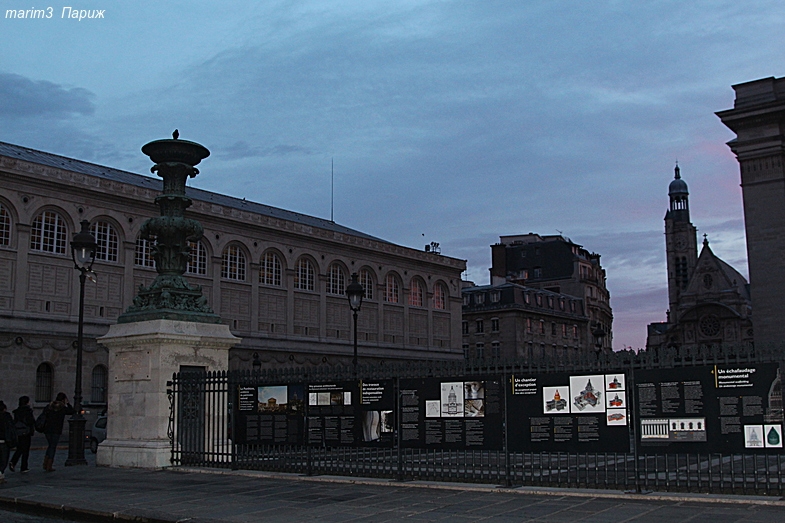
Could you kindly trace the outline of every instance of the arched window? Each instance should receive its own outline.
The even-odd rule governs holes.
[[[434,286],[433,301],[433,305],[434,309],[445,310],[446,308],[446,297],[447,293],[445,288],[443,284],[438,283]]]
[[[52,401],[53,393],[53,367],[48,363],[41,363],[36,370],[36,378],[35,401],[38,402],[48,402]]]
[[[385,284],[384,301],[391,303],[399,303],[399,285],[398,281],[396,277],[393,273],[388,273],[385,280]]]
[[[228,245],[224,251],[222,257],[222,265],[221,274],[222,278],[237,281],[245,281],[246,273],[246,259],[242,250],[239,245]]]
[[[189,240],[190,255],[187,263],[186,270],[187,274],[202,275],[207,275],[207,250],[201,241],[194,242]]]
[[[266,252],[261,261],[260,275],[259,280],[262,284],[274,286],[282,286],[282,265],[280,259],[276,253],[272,252]]]
[[[294,280],[294,285],[295,289],[312,291],[315,290],[314,280],[315,276],[315,272],[313,266],[309,260],[305,258],[302,258],[297,262]]]
[[[118,248],[119,244],[118,237],[114,229],[110,223],[103,221],[94,222],[90,227],[90,232],[96,240],[97,247],[95,259],[110,262],[118,262]]]
[[[9,246],[11,237],[11,219],[10,214],[4,206],[0,203],[0,245],[5,246]]]
[[[59,254],[66,254],[66,226],[62,217],[54,211],[44,211],[36,217],[33,221],[31,229],[31,240],[30,249],[36,251],[49,252]]]
[[[107,378],[107,368],[103,365],[96,365],[92,371],[91,402],[99,404],[105,404],[107,396],[107,387],[108,383]]]
[[[329,273],[329,278],[327,284],[327,293],[335,295],[345,295],[345,291],[346,285],[344,272],[341,266],[337,263],[330,264]]]
[[[139,267],[155,268],[155,262],[152,253],[152,248],[155,243],[155,238],[145,239],[138,235],[136,241],[135,255],[134,264]]]
[[[409,301],[409,306],[419,307],[423,307],[423,286],[418,279],[413,279],[410,284]]]
[[[370,270],[366,269],[361,269],[359,276],[359,282],[363,288],[363,299],[368,300],[372,300],[374,295],[374,283],[373,276]]]

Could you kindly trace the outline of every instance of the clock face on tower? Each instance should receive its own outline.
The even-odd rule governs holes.
[[[676,249],[681,250],[683,250],[686,246],[686,240],[682,237],[677,237],[675,240],[675,245]]]

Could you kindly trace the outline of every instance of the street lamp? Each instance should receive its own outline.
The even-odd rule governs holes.
[[[357,373],[358,348],[357,331],[357,318],[362,302],[364,291],[363,287],[358,281],[358,276],[356,272],[351,275],[351,282],[347,287],[345,291],[349,302],[350,308],[353,312],[353,326],[354,330],[353,343],[353,359],[352,361],[355,378]]]
[[[600,323],[596,321],[595,327],[592,333],[595,339],[595,349],[598,356],[603,350],[603,340],[606,335],[606,333],[604,329]]]
[[[80,290],[76,372],[74,402],[74,408],[75,412],[69,420],[69,448],[68,457],[65,463],[66,466],[77,465],[87,465],[84,453],[85,418],[82,414],[82,364],[83,342],[84,307],[85,284],[87,273],[92,272],[92,267],[95,260],[97,243],[95,239],[89,230],[91,224],[86,220],[81,220],[81,231],[74,236],[70,246],[75,268],[80,271]]]

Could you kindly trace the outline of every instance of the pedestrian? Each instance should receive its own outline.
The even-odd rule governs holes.
[[[16,445],[16,435],[13,420],[4,402],[0,401],[0,484],[5,483],[5,478],[4,474],[8,461],[10,450]]]
[[[53,465],[58,443],[62,433],[65,416],[76,413],[74,409],[70,404],[65,393],[61,392],[57,394],[56,399],[45,408],[46,423],[43,431],[48,443],[43,465],[44,470],[48,472],[54,472]]]
[[[17,434],[17,448],[10,461],[8,468],[14,473],[16,465],[21,457],[21,466],[20,473],[26,473],[29,469],[29,457],[31,441],[34,431],[35,420],[33,410],[29,404],[31,399],[27,396],[21,396],[18,401],[19,407],[12,412]]]

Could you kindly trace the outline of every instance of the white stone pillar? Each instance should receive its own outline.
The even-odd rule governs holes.
[[[203,367],[207,372],[228,370],[229,349],[242,340],[231,334],[228,325],[158,319],[153,320],[112,325],[108,333],[97,341],[109,350],[108,409],[107,439],[99,445],[96,461],[98,465],[118,467],[131,467],[156,469],[170,466],[171,444],[167,433],[170,407],[167,395],[167,381],[184,366]]]

